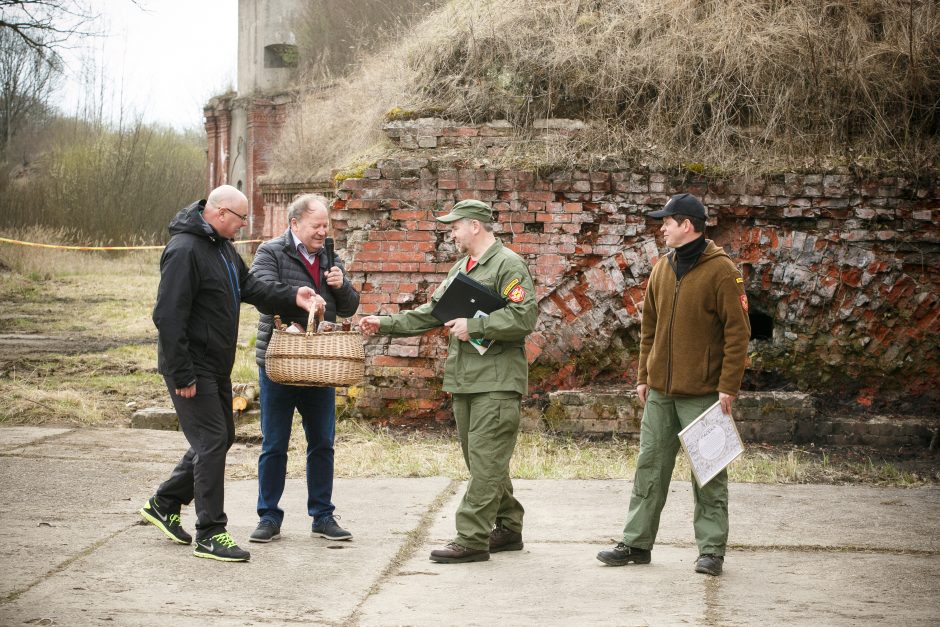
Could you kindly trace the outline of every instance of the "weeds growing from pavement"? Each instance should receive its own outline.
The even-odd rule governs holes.
[[[442,476],[465,481],[468,476],[455,431],[451,429],[431,431],[396,431],[353,420],[340,420],[337,425],[335,459],[336,477],[421,477]],[[922,472],[902,471],[892,462],[879,459],[876,452],[861,454],[851,451],[830,453],[810,447],[746,445],[745,453],[731,464],[728,477],[732,482],[784,484],[819,483],[863,483],[906,487],[940,482],[940,473],[935,464]],[[589,480],[594,479],[632,480],[639,446],[635,440],[616,437],[592,439],[536,431],[520,433],[511,464],[511,477],[518,479]],[[303,478],[305,471],[305,442],[299,417],[295,416],[288,462],[288,475],[294,478]],[[681,451],[676,460],[673,479],[691,480],[691,469]],[[260,433],[257,424],[247,424],[238,428],[238,439],[260,443]],[[234,470],[235,476],[245,478],[256,476],[256,466],[247,465]]]

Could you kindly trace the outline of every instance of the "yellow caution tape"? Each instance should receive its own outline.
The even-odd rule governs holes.
[[[9,239],[0,237],[0,243],[6,243],[34,247],[67,250],[91,251],[156,250],[165,248],[165,245],[130,246],[82,246],[46,244]],[[254,243],[261,243],[266,240],[239,240],[234,242],[234,244]]]

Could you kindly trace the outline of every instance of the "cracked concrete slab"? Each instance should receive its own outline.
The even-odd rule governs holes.
[[[39,440],[56,437],[74,430],[67,428],[52,428],[25,426],[0,427],[0,452],[16,449],[22,445],[34,443]]]
[[[715,579],[691,572],[696,553],[691,525],[691,484],[674,482],[651,565],[610,569],[593,557],[617,538],[623,525],[631,484],[624,481],[515,481],[516,492],[526,508],[525,550],[495,554],[489,562],[446,566],[428,562],[429,551],[454,537],[454,513],[464,487],[447,479],[336,479],[334,498],[342,524],[356,535],[352,543],[333,542],[311,536],[304,480],[289,480],[282,504],[286,512],[281,539],[263,546],[246,542],[255,522],[256,481],[226,481],[226,506],[232,535],[253,554],[249,564],[225,564],[192,557],[192,547],[175,545],[151,526],[140,523],[136,512],[187,447],[181,433],[119,429],[51,430],[0,428],[0,624],[84,624],[147,625],[170,622],[181,625],[321,624],[325,625],[646,624],[739,625],[761,624],[832,625],[883,624],[932,625],[940,607],[940,487],[901,489],[858,486],[733,484],[731,488],[731,544],[724,576]],[[250,464],[258,449],[245,447],[238,452],[239,464]],[[192,507],[183,509],[184,526],[193,531]]]
[[[255,514],[256,483],[252,481],[228,482],[226,508],[230,518],[229,531],[253,556],[248,564],[226,564],[192,557],[192,547],[173,544],[151,525],[137,525],[136,507],[118,516],[126,527],[93,552],[74,561],[66,570],[48,577],[10,603],[0,605],[0,623],[15,618],[31,620],[31,608],[40,608],[60,625],[96,620],[113,620],[121,624],[146,624],[156,616],[160,622],[213,624],[221,620],[235,624],[304,622],[338,624],[352,614],[417,524],[430,502],[450,483],[442,477],[416,480],[387,479],[367,480],[337,480],[333,499],[345,514],[341,521],[356,535],[351,542],[336,542],[312,536],[306,509],[306,486],[302,480],[289,480],[284,497],[286,515],[281,539],[267,544],[248,543],[248,537],[258,520]],[[192,508],[183,511],[184,525],[192,531]]]
[[[940,487],[923,487],[904,489],[863,486],[734,484],[729,487],[730,544],[734,547],[845,547],[895,551],[940,551]],[[619,541],[628,507],[632,483],[627,481],[595,481],[513,480],[514,491],[526,510],[526,537],[539,541]],[[661,521],[658,542],[694,547],[692,483],[685,481],[673,481]],[[456,506],[459,495],[443,509],[450,513]]]
[[[445,565],[428,562],[426,551],[434,547],[429,543],[364,604],[360,614],[360,625],[436,625],[445,624],[478,625],[510,624],[525,625],[656,625],[671,624],[710,625],[832,625],[887,624],[931,625],[935,619],[940,591],[940,557],[787,551],[736,551],[723,576],[714,579],[693,572],[695,551],[671,546],[656,547],[651,565],[610,568],[593,559],[595,544],[528,542],[522,551],[493,554],[490,561],[461,565]],[[899,585],[898,581],[910,581],[913,585]]]

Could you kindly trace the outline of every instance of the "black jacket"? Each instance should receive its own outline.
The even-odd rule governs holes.
[[[263,281],[278,281],[293,286],[308,286],[316,290],[314,282],[294,245],[290,228],[285,233],[262,244],[258,249],[251,267],[251,273]],[[325,273],[328,268],[325,249],[320,249],[319,254],[320,280],[321,288],[318,292],[326,302],[325,320],[335,321],[337,316],[351,317],[359,307],[359,294],[352,286],[345,272],[342,260],[336,255],[333,264],[344,271],[344,281],[342,287],[335,291],[326,284]],[[285,324],[297,322],[306,327],[308,314],[294,304],[284,308],[271,308],[264,305],[257,307],[262,314],[259,321],[256,345],[256,361],[259,366],[264,366],[265,351],[272,334],[273,315],[278,313]]]
[[[274,307],[295,307],[297,289],[286,285],[266,283],[251,275],[230,241],[220,236],[201,216],[206,204],[203,200],[183,209],[174,217],[169,226],[171,237],[161,257],[161,278],[152,318],[158,330],[158,370],[179,389],[196,383],[196,371],[222,377],[230,376],[234,361],[238,331],[240,301],[257,305],[265,302]]]

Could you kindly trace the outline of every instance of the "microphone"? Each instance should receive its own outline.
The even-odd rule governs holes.
[[[327,259],[327,270],[331,269],[335,264],[334,245],[334,241],[332,237],[326,237],[325,239],[324,246],[326,251]]]

